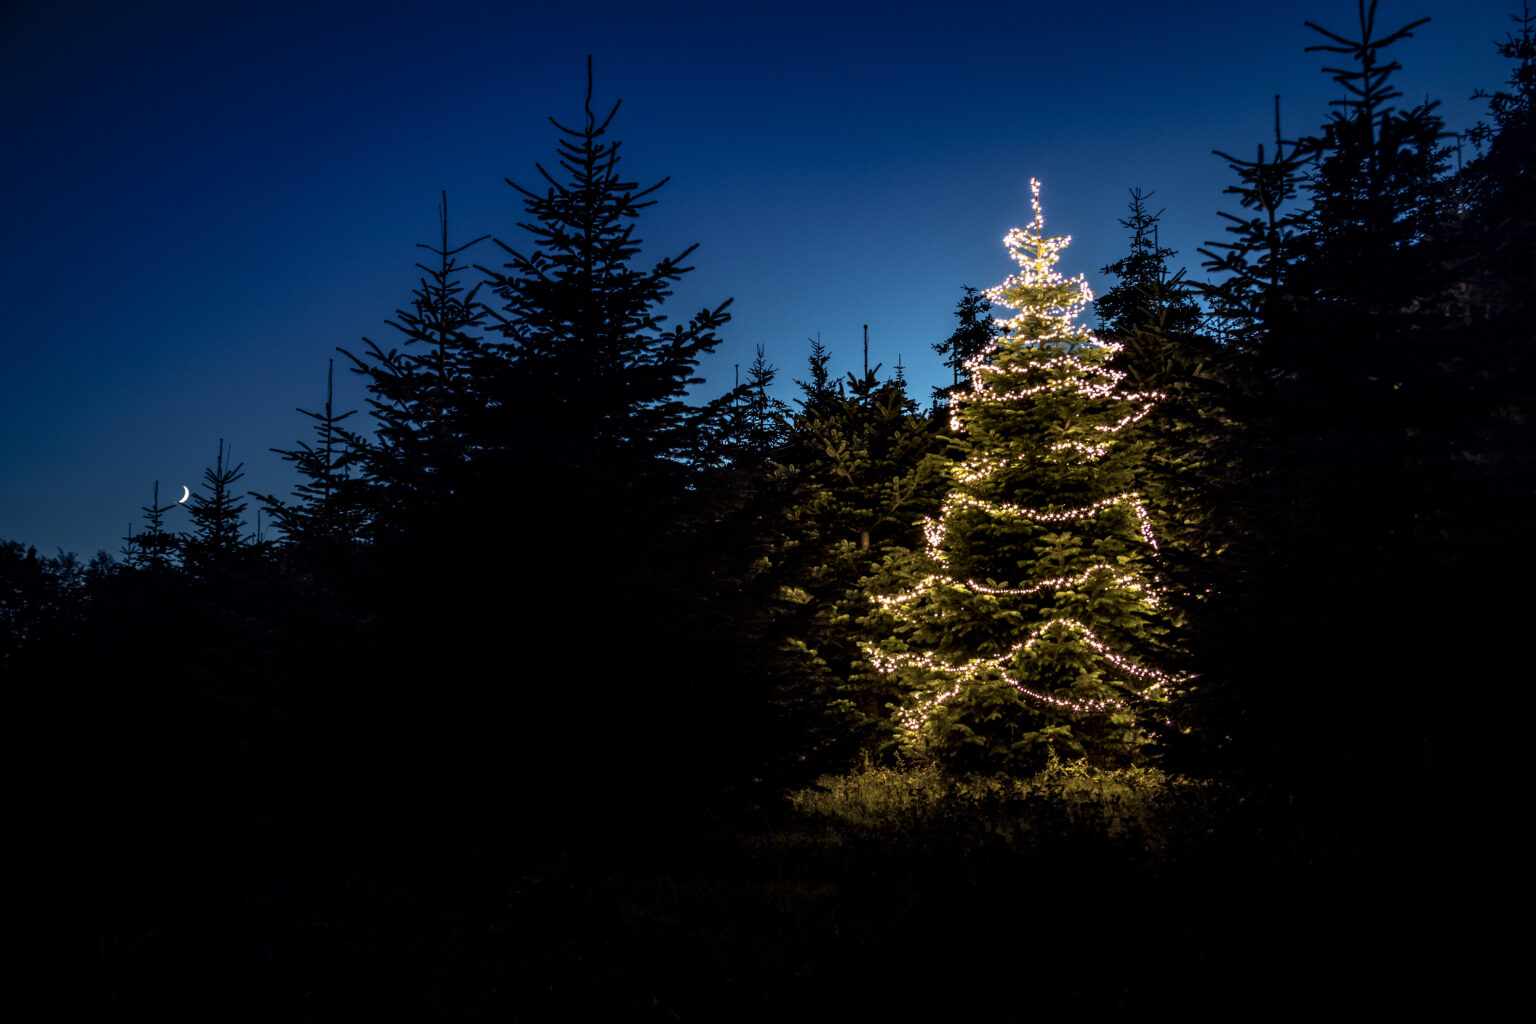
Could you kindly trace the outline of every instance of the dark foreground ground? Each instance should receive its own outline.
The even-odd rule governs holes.
[[[1493,1005],[1521,974],[1513,945],[1494,935],[1524,927],[1517,910],[1526,880],[1491,826],[1474,837],[1455,815],[1321,830],[1290,806],[1232,799],[1166,829],[1113,834],[1045,818],[1006,827],[945,815],[869,828],[797,810],[781,797],[743,792],[684,807],[673,801],[606,803],[601,786],[552,808],[519,799],[452,801],[334,781],[305,790],[227,790],[168,777],[125,784],[13,780],[20,790],[6,935],[13,959],[8,1004],[56,1019],[191,1021],[474,1020],[718,1021],[800,1019],[850,1012],[860,1019],[1029,1020],[1044,1012],[1100,1016],[1129,1011],[1184,1011],[1239,1021],[1285,1013],[1455,1009],[1459,1016]]]

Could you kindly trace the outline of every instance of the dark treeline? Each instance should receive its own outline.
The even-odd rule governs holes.
[[[423,247],[420,286],[390,323],[391,337],[345,351],[330,370],[320,411],[304,411],[308,436],[283,453],[299,474],[292,495],[250,495],[221,440],[190,504],[192,529],[170,534],[163,521],[174,500],[156,487],[119,560],[42,557],[16,542],[0,546],[0,661],[16,778],[45,779],[21,797],[28,820],[78,822],[46,855],[89,873],[78,821],[196,814],[236,845],[361,858],[365,851],[407,846],[423,863],[450,864],[487,845],[534,859],[761,807],[778,794],[896,754],[891,709],[901,701],[860,644],[878,627],[875,599],[920,547],[968,443],[947,412],[998,333],[987,297],[967,287],[956,303],[956,330],[935,348],[952,384],[918,402],[901,368],[840,374],[820,341],[812,341],[791,405],[761,348],[732,392],[699,401],[699,361],[721,342],[729,300],[679,321],[663,320],[692,251],[641,263],[637,220],[659,187],[625,180],[613,134],[616,108],[593,107],[560,131],[556,161],[534,184],[509,182],[525,199],[517,234],[457,235],[443,196],[440,235]],[[1193,282],[1159,243],[1152,193],[1136,189],[1125,256],[1104,270],[1114,284],[1095,304],[1125,381],[1165,398],[1134,427],[1120,471],[1134,478],[1163,541],[1161,573],[1191,679],[1133,761],[1224,781],[1258,831],[1300,830],[1284,856],[1373,858],[1416,872],[1427,860],[1466,865],[1473,835],[1494,845],[1536,519],[1529,428],[1536,295],[1536,46],[1528,16],[1501,49],[1510,74],[1488,97],[1490,121],[1465,136],[1461,160],[1432,102],[1407,103],[1393,86],[1392,44],[1421,24],[1383,34],[1363,3],[1357,32],[1319,35],[1347,95],[1311,135],[1280,130],[1232,166],[1230,234],[1203,250],[1208,283]],[[329,375],[337,369],[362,376],[367,406],[338,410]],[[1068,715],[1053,749],[1070,757],[1093,751],[1072,738]],[[238,808],[266,809],[258,828]]]

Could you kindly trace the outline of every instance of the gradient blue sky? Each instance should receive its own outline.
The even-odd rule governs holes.
[[[222,437],[245,466],[244,488],[287,493],[293,478],[273,449],[310,436],[295,407],[319,408],[333,349],[395,338],[383,321],[409,302],[420,242],[434,240],[439,189],[447,189],[455,239],[489,233],[518,244],[519,199],[503,178],[535,183],[534,162],[551,163],[556,134],[545,117],[579,118],[587,53],[595,58],[597,104],[625,101],[615,125],[628,173],[645,182],[672,176],[638,231],[653,256],[700,243],[673,315],[735,297],[725,343],[703,367],[711,393],[727,388],[761,343],[790,397],[818,332],[841,373],[859,366],[862,324],[869,324],[872,362],[903,362],[919,397],[946,376],[930,346],[949,334],[962,285],[992,286],[1011,273],[1001,236],[1028,219],[1028,178],[1040,177],[1048,231],[1074,236],[1061,268],[1103,286],[1099,268],[1122,255],[1128,188],[1149,189],[1164,214],[1161,237],[1199,277],[1197,247],[1220,236],[1230,176],[1213,148],[1247,155],[1270,134],[1272,96],[1279,92],[1287,131],[1312,130],[1338,95],[1304,20],[1352,32],[1355,0],[1263,4],[1222,2],[934,3],[587,3],[546,7],[520,3],[118,3],[18,0],[0,12],[0,188],[7,202],[0,291],[0,537],[83,554],[116,550],[158,480],[165,501],[198,484]],[[1435,20],[1395,49],[1407,98],[1437,97],[1453,130],[1484,115],[1471,92],[1500,85],[1509,70],[1494,48],[1519,0],[1385,0],[1379,22],[1385,31],[1427,14]],[[361,387],[337,365],[341,407],[361,406]],[[470,255],[491,262],[500,252],[486,243]]]

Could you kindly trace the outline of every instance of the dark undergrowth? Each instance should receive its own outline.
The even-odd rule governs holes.
[[[1402,835],[1364,842],[1310,821],[1295,805],[1148,770],[1105,772],[1058,764],[1033,780],[949,779],[927,768],[867,768],[787,796],[742,791],[691,806],[611,800],[601,785],[549,808],[518,796],[437,803],[418,794],[366,792],[353,783],[292,789],[136,782],[133,787],[76,784],[27,801],[32,827],[14,841],[26,859],[12,886],[13,1006],[35,1006],[53,1018],[174,1021],[495,1020],[729,1021],[819,1018],[833,1012],[892,1019],[1029,1020],[1043,1012],[1192,1011],[1245,1020],[1278,1012],[1476,1005],[1496,991],[1503,964],[1474,931],[1500,879],[1448,858],[1433,821],[1403,822]]]

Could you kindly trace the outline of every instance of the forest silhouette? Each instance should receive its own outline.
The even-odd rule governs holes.
[[[161,1019],[349,1019],[389,1012],[424,1019],[759,1019],[812,1007],[969,1016],[1030,1008],[1211,1007],[1254,1014],[1335,991],[1352,1006],[1492,997],[1497,951],[1450,947],[1514,870],[1508,828],[1529,572],[1536,255],[1536,21],[1518,16],[1470,158],[1459,163],[1433,102],[1403,103],[1389,46],[1422,27],[1379,32],[1373,1],[1350,33],[1317,30],[1346,96],[1311,135],[1275,135],[1231,165],[1229,233],[1202,251],[1210,281],[1194,283],[1159,243],[1153,192],[1131,189],[1127,247],[1092,309],[1128,392],[1162,397],[1124,432],[1113,471],[1134,482],[1156,534],[1168,632],[1126,614],[1122,635],[1181,665],[1183,683],[1132,742],[1107,743],[1079,710],[1038,707],[919,749],[897,741],[902,692],[870,664],[884,605],[913,570],[972,440],[954,424],[1004,334],[983,291],[957,295],[955,333],[933,343],[953,382],[918,401],[899,366],[842,373],[814,339],[791,407],[762,351],[730,392],[701,399],[697,367],[729,328],[729,297],[680,319],[667,303],[693,252],[643,259],[639,224],[666,192],[621,171],[618,109],[588,95],[575,120],[558,120],[555,159],[516,183],[525,219],[505,235],[462,233],[441,196],[439,236],[419,247],[421,280],[382,338],[336,354],[323,408],[299,413],[292,494],[245,494],[230,439],[219,439],[183,534],[168,531],[158,483],[118,558],[44,557],[15,539],[0,545],[0,639],[18,840],[28,867],[13,919],[24,981],[17,1002]],[[364,409],[332,406],[336,370],[367,385]]]

